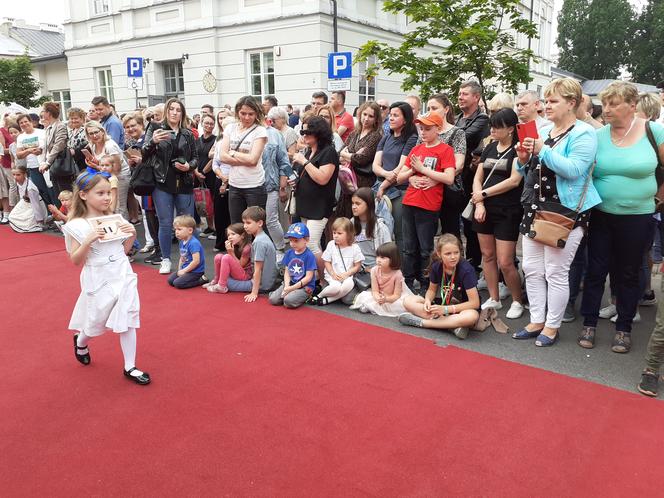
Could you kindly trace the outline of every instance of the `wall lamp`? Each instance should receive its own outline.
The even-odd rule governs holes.
[[[184,53],[183,55],[182,53],[181,60],[183,64],[186,60],[190,59],[189,58],[189,54],[188,53]]]

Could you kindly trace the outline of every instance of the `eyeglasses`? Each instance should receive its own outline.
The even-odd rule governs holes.
[[[93,136],[95,136],[101,133],[101,131],[100,130],[96,130],[94,131],[90,131],[89,130],[88,135]]]
[[[313,131],[306,129],[301,129],[300,131],[300,135],[303,136],[309,135],[313,135],[314,133]]]

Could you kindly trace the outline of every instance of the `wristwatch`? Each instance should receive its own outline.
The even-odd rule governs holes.
[[[488,196],[486,191],[482,191],[481,193],[483,198],[486,198]]]

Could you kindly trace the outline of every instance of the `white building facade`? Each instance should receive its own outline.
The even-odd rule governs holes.
[[[264,96],[275,95],[281,104],[303,105],[309,102],[313,91],[327,89],[327,54],[334,51],[333,8],[330,0],[68,0],[65,26],[65,48],[72,105],[87,108],[95,95],[106,95],[120,112],[163,101],[170,96],[182,97],[191,114],[203,104],[210,104],[217,108],[224,104],[231,104],[244,95]],[[408,30],[407,18],[382,12],[383,0],[337,0],[338,51],[356,53],[359,47],[371,39],[397,45]],[[401,76],[381,73],[371,82],[364,78],[365,64],[355,64],[347,100],[349,109],[367,99],[385,98],[392,101],[402,97]],[[552,8],[552,0],[534,0],[534,22],[542,19],[546,40],[532,40],[533,48],[543,50],[542,62],[533,66],[533,76],[548,82]],[[127,88],[127,57],[141,57],[145,60],[143,89],[137,91]],[[532,0],[523,0],[524,16],[528,17]],[[519,40],[520,45],[527,46],[529,40]],[[541,84],[533,82],[531,89]]]

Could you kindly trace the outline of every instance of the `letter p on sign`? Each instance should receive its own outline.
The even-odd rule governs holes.
[[[336,53],[332,53],[328,54],[328,79],[344,79],[352,77],[352,56],[351,52],[340,52]]]

